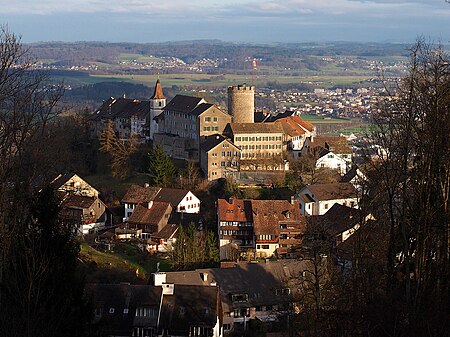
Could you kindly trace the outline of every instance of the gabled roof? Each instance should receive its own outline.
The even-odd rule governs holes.
[[[202,142],[200,146],[203,151],[207,152],[213,149],[224,141],[227,142],[237,149],[240,150],[238,147],[227,138],[219,134],[215,134],[213,135],[207,136]]]
[[[286,134],[287,134],[292,137],[299,136],[304,134],[307,132],[313,132],[314,130],[314,126],[310,123],[306,121],[304,121],[301,117],[297,116],[288,116],[290,117],[286,117],[278,119],[275,123],[281,123]]]
[[[156,195],[161,189],[160,187],[150,187],[152,186],[145,187],[133,184],[130,187],[121,201],[123,203],[130,203],[137,204],[152,201]]]
[[[146,203],[150,201],[163,202],[170,203],[173,208],[177,206],[190,191],[185,189],[165,188],[150,186],[141,186],[132,184],[121,201],[123,203],[132,203],[137,204],[142,203]]]
[[[187,113],[191,113],[198,105],[204,101],[202,98],[190,96],[180,95],[176,95],[162,110],[182,112]]]
[[[299,286],[295,286],[299,276],[307,267],[308,263],[304,261],[290,260],[283,260],[264,263],[233,263],[231,268],[222,268],[200,269],[189,271],[170,272],[166,273],[167,277],[167,282],[174,283],[176,288],[178,284],[185,284],[208,285],[212,282],[216,282],[220,290],[224,311],[229,312],[231,307],[235,307],[239,305],[246,307],[265,305],[272,305],[292,301],[296,294],[296,290]],[[232,294],[248,294],[248,300],[243,304],[233,303]],[[276,289],[285,289],[291,287],[291,294],[281,295],[276,294]],[[201,278],[207,273],[206,282]]]
[[[178,205],[183,199],[190,191],[189,190],[172,188],[161,188],[160,190],[154,198],[153,200],[155,201],[166,202],[171,204],[173,208],[177,207]]]
[[[146,118],[149,112],[150,108],[150,101],[143,101],[135,99],[130,99],[122,97],[116,99],[112,97],[104,102],[100,108],[96,110],[94,114],[91,117],[91,119],[105,119],[126,118],[130,118],[133,116],[137,116],[140,118]]]
[[[304,187],[301,192],[306,189],[310,191],[312,197],[319,201],[340,199],[355,198],[357,197],[357,191],[351,183],[334,183],[330,184],[317,184],[311,185]]]
[[[155,86],[154,92],[150,99],[154,100],[155,99],[165,99],[165,96],[164,96],[162,87],[159,79],[157,79]]]
[[[214,106],[214,104],[208,103],[200,103],[199,106],[198,104],[194,110],[192,110],[191,114],[196,115],[200,115],[209,109]]]
[[[177,224],[173,224],[169,223],[160,230],[154,237],[161,239],[167,240],[173,237],[174,234],[178,231],[179,227],[179,225]]]
[[[246,133],[284,133],[283,126],[279,123],[228,123],[229,127],[232,130],[233,134]]]
[[[280,222],[299,222],[303,220],[300,214],[299,204],[297,200],[292,204],[286,200],[252,200],[251,203],[253,215],[254,231],[255,235],[273,235],[279,233],[280,229]]]
[[[171,211],[171,207],[169,203],[163,202],[153,202],[150,209],[140,204],[136,206],[128,220],[129,223],[138,224],[151,224],[155,225],[159,223],[162,219],[166,213],[166,212]]]
[[[363,213],[360,209],[353,208],[336,203],[328,210],[326,214],[319,216],[320,220],[324,225],[327,231],[331,235],[336,235],[354,227],[358,223],[360,223],[363,219]]]
[[[229,203],[226,199],[218,199],[217,202],[218,213],[219,217],[218,221],[228,221],[249,222],[253,221],[251,200],[236,199],[232,198]]]
[[[327,137],[322,136],[318,137],[314,137],[314,141],[310,143],[310,148],[320,148],[327,149],[337,154],[351,154],[352,151],[345,137]]]

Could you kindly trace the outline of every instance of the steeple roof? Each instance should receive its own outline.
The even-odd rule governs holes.
[[[162,87],[159,79],[157,79],[155,86],[154,92],[152,97],[150,98],[153,99],[165,99],[165,97],[163,93]]]

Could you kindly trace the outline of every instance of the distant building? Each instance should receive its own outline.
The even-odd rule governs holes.
[[[210,103],[206,103],[204,99],[190,96],[177,95],[169,102],[160,115],[155,118],[158,124],[159,131],[155,136],[155,143],[160,144],[168,155],[174,158],[184,159],[199,160],[199,147],[203,138],[215,134],[222,133],[225,127],[231,120],[231,116],[220,108]]]
[[[250,170],[254,169],[265,170],[288,170],[288,164],[285,158],[284,133],[283,126],[279,123],[229,123],[225,129],[224,134],[230,138],[236,146],[241,149],[241,170]]]
[[[280,123],[283,127],[284,133],[288,151],[295,157],[300,157],[302,149],[307,138],[308,139],[313,140],[316,135],[316,130],[314,126],[309,122],[305,121],[299,116],[287,116],[289,117],[280,118],[275,120],[275,123]]]
[[[254,115],[255,111],[254,106],[254,94],[255,86],[249,86],[245,85],[232,86],[228,87],[228,109],[229,113],[233,116],[233,122],[238,123],[254,123]]]

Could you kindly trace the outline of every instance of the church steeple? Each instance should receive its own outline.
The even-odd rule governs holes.
[[[154,100],[159,99],[165,99],[162,88],[159,78],[158,78],[156,82],[154,91],[153,95],[150,99]]]

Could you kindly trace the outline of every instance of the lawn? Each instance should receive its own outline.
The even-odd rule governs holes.
[[[148,253],[140,251],[137,247],[129,243],[116,243],[113,247],[113,251],[109,252],[96,249],[84,241],[81,245],[80,259],[82,262],[81,267],[85,269],[86,277],[89,282],[114,282],[118,281],[141,282],[146,282],[149,278],[151,274],[157,270],[157,263],[160,262],[160,271],[167,271],[171,270],[171,265],[167,260],[159,258]]]

